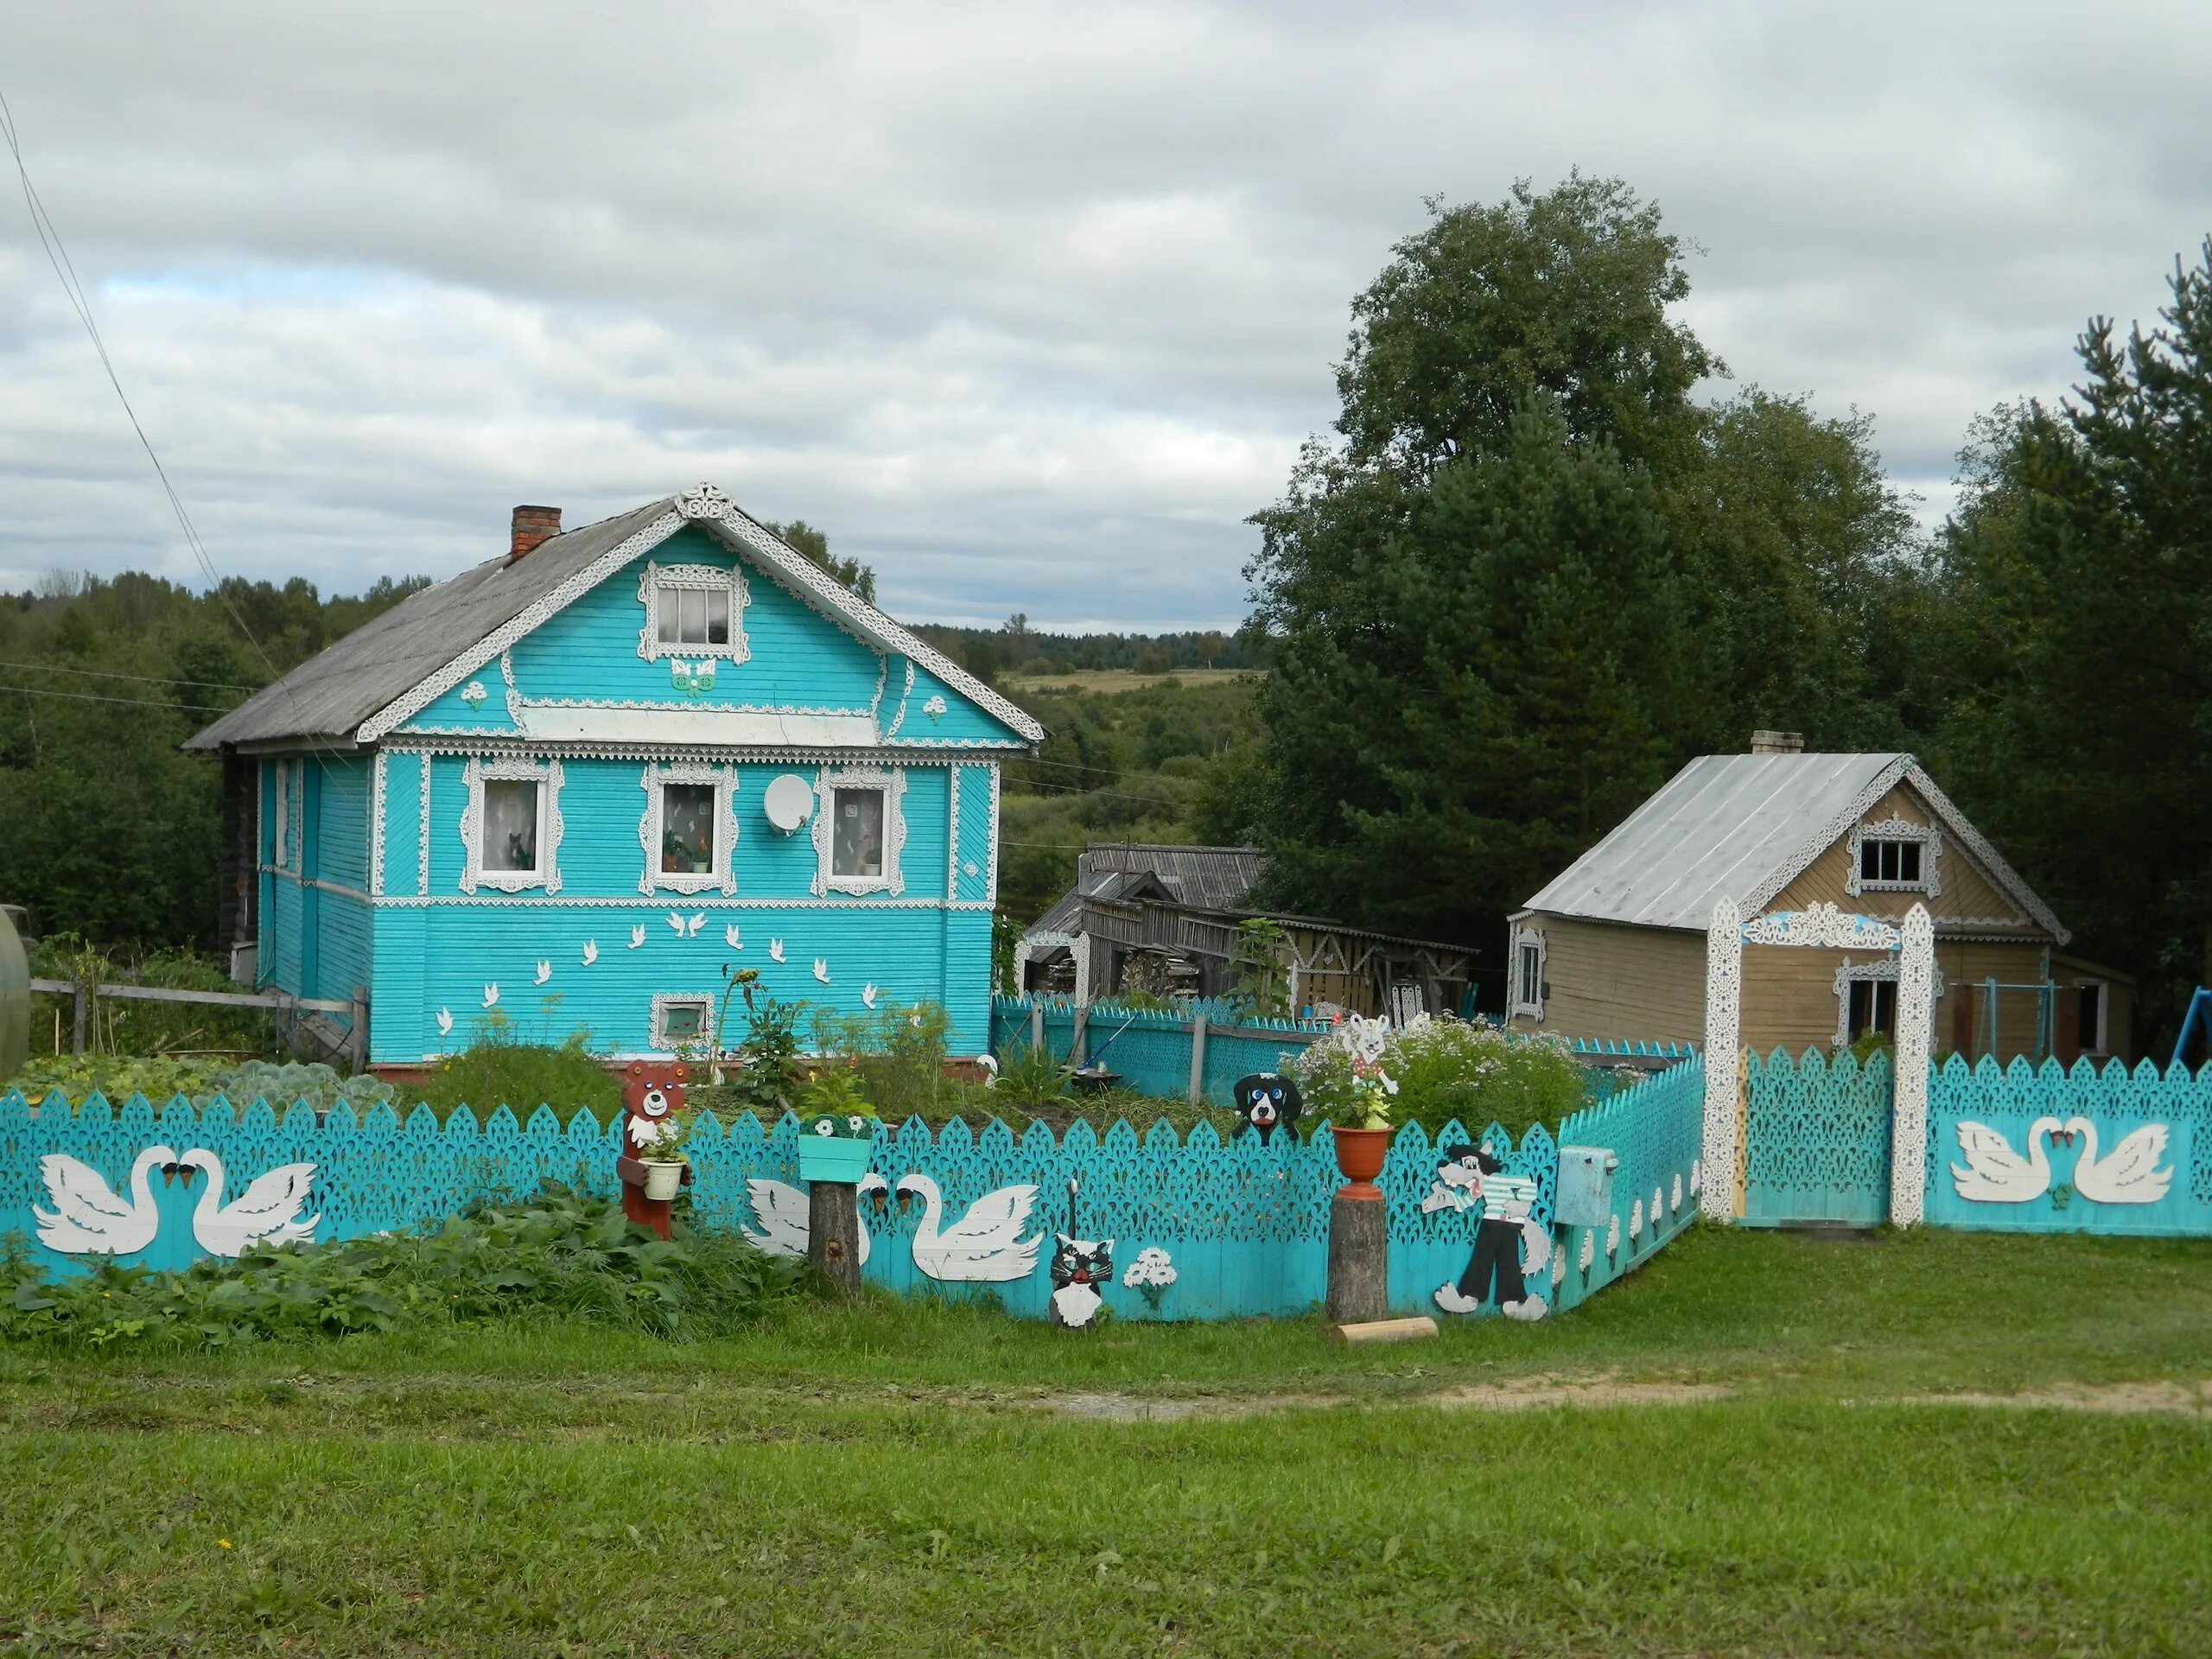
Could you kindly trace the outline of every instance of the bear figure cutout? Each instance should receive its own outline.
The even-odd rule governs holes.
[[[667,1237],[670,1205],[648,1199],[645,1193],[643,1168],[637,1161],[658,1133],[662,1125],[682,1113],[689,1068],[681,1063],[632,1061],[625,1069],[617,1168],[625,1215]],[[687,1164],[682,1179],[688,1185],[692,1175]]]
[[[1303,1110],[1302,1098],[1294,1080],[1277,1072],[1250,1074],[1237,1080],[1231,1093],[1236,1109],[1243,1122],[1257,1131],[1264,1145],[1278,1127],[1293,1130]]]

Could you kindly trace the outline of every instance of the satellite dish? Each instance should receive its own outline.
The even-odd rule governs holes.
[[[809,821],[814,808],[813,792],[806,781],[797,774],[786,773],[775,778],[766,787],[763,803],[765,814],[772,828],[784,834],[792,834]]]

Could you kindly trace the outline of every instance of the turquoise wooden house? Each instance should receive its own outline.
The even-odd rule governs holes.
[[[1001,764],[1042,739],[1037,722],[809,562],[709,485],[563,533],[557,509],[517,508],[508,553],[404,601],[209,726],[188,746],[224,757],[226,917],[239,977],[303,997],[365,1001],[370,1061],[408,1068],[461,1048],[493,1009],[522,1037],[556,1041],[582,1027],[596,1052],[664,1057],[706,1035],[729,967],[756,969],[772,995],[849,1011],[933,999],[950,1012],[955,1053],[986,1050]]]

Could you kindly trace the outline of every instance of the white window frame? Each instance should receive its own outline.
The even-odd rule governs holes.
[[[1543,1017],[1547,950],[1546,936],[1541,930],[1516,927],[1512,931],[1509,969],[1509,1019],[1526,1014],[1540,1021]],[[1523,984],[1522,959],[1524,950],[1532,949],[1535,954],[1535,995],[1532,1001],[1522,996]]]
[[[817,855],[817,868],[810,890],[817,898],[833,893],[858,896],[880,893],[896,896],[903,893],[902,856],[906,836],[902,806],[906,779],[901,767],[849,766],[818,770],[815,784],[817,804],[810,830]],[[874,788],[884,794],[884,841],[881,874],[872,876],[833,874],[835,791],[839,789]]]
[[[647,897],[657,892],[694,893],[717,889],[725,895],[735,895],[734,855],[739,833],[734,810],[737,788],[734,766],[690,762],[647,762],[640,777],[646,800],[639,830],[644,864],[638,891]],[[714,869],[705,874],[670,873],[659,869],[664,814],[663,786],[669,784],[711,785],[715,789]]]
[[[296,838],[290,833],[290,810],[289,777],[292,763],[280,759],[273,763],[274,787],[274,839],[271,850],[272,867],[278,870],[289,870],[288,850],[296,846]]]
[[[1855,982],[1900,981],[1900,957],[1891,956],[1882,959],[1859,963],[1847,962],[1837,968],[1832,982],[1838,1006],[1833,1046],[1847,1048],[1852,1039],[1849,1031],[1851,985]],[[1930,1005],[1945,995],[1945,981],[1939,967],[1933,969]]]
[[[709,1044],[714,1040],[713,1019],[715,997],[710,992],[655,994],[651,1000],[649,1044],[655,1053],[675,1054],[678,1042],[671,1038],[667,1029],[667,1016],[672,1007],[696,1004],[703,1010],[698,1038],[681,1039],[687,1043]]]
[[[1846,893],[1853,898],[1867,893],[1911,893],[1936,898],[1942,893],[1939,862],[1942,847],[1940,830],[1933,823],[1922,824],[1895,815],[1887,819],[1854,825],[1849,838]],[[1918,843],[1921,848],[1921,877],[1914,881],[1870,880],[1861,875],[1862,845],[1868,841],[1891,841]]]
[[[701,564],[661,565],[648,560],[639,575],[638,594],[645,613],[639,638],[638,655],[646,662],[656,663],[668,658],[718,659],[741,664],[750,658],[744,625],[744,612],[749,592],[742,572],[737,568]],[[726,591],[729,603],[729,639],[724,644],[663,643],[658,638],[658,613],[660,594],[687,589]]]
[[[461,892],[473,893],[480,887],[511,893],[538,887],[550,895],[559,893],[562,884],[556,856],[564,826],[558,805],[558,794],[564,778],[559,760],[534,760],[513,756],[470,756],[462,771],[467,797],[459,827],[465,850],[460,884]],[[535,782],[538,785],[537,868],[529,871],[488,870],[483,867],[480,842],[485,783],[496,780]]]
[[[2110,1056],[2109,1036],[2112,987],[2109,980],[2098,978],[2083,978],[2075,982],[2072,988],[2078,1000],[2081,991],[2094,987],[2098,993],[2098,1021],[2094,1043],[2089,1039],[2089,1034],[2077,1032],[2077,1046],[2080,1055],[2094,1058],[2105,1058]]]

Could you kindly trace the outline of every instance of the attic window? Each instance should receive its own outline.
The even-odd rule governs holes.
[[[640,575],[638,597],[645,612],[639,634],[639,655],[649,663],[668,658],[700,658],[742,663],[749,655],[743,632],[743,613],[747,596],[744,579],[737,569],[695,564],[661,566],[648,560]]]
[[[1847,893],[1853,897],[1867,893],[1899,892],[1938,895],[1941,890],[1938,866],[1942,849],[1939,831],[1934,827],[1895,816],[1878,822],[1861,823],[1853,830],[1847,850]]]

